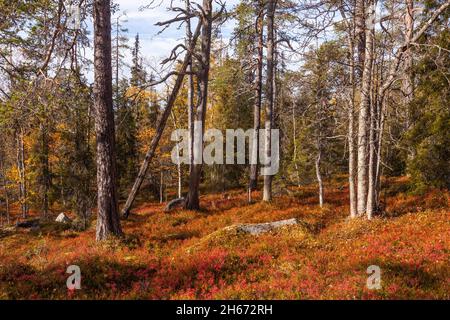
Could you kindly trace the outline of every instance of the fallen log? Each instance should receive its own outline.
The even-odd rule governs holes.
[[[178,207],[179,207],[183,206],[185,202],[185,198],[180,198],[170,201],[166,206],[164,212],[169,212],[174,209]]]
[[[38,219],[33,219],[35,220],[30,220],[22,222],[20,222],[16,223],[16,228],[21,228],[25,229],[32,228],[36,228],[40,226],[40,220]]]

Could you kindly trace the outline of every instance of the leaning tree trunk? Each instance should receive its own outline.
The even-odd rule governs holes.
[[[364,64],[362,80],[361,95],[361,100],[359,110],[358,137],[358,170],[357,193],[357,210],[359,215],[362,215],[366,213],[368,186],[368,165],[369,157],[368,153],[369,149],[368,140],[369,129],[368,131],[370,107],[371,78],[373,59],[373,48],[374,30],[372,27],[366,31],[366,41],[364,59]],[[370,14],[374,14],[373,1],[370,4]]]
[[[96,238],[98,241],[106,239],[111,236],[118,236],[122,235],[118,210],[116,183],[115,127],[114,120],[112,94],[111,38],[111,17],[110,0],[94,0],[94,21],[94,68],[95,72],[94,93],[95,124],[97,143],[97,166],[98,210],[96,234]]]
[[[270,159],[271,153],[271,131],[273,127],[274,90],[274,39],[274,24],[276,4],[276,0],[268,0],[267,17],[267,76],[266,91],[267,99],[265,111],[265,155],[267,159]],[[272,200],[272,185],[273,175],[265,175],[264,180],[263,201],[268,202]]]
[[[263,62],[263,51],[264,45],[263,40],[264,34],[263,21],[264,17],[263,13],[260,13],[256,25],[256,31],[258,39],[257,56],[257,61],[255,83],[254,111],[254,132],[252,152],[252,163],[250,169],[250,177],[249,188],[250,192],[257,189],[258,173],[258,164],[259,156],[258,158],[259,142],[259,135],[261,116],[262,94],[262,84]]]
[[[173,88],[168,100],[166,108],[162,114],[157,126],[155,135],[152,140],[149,148],[144,159],[139,172],[125,204],[122,210],[122,214],[124,218],[127,218],[129,214],[140,187],[142,185],[150,163],[154,156],[157,147],[161,138],[169,116],[170,116],[171,112],[179,91],[182,85],[186,70],[190,62],[191,57],[194,50],[196,42],[199,36],[200,32],[201,23],[199,23],[193,36],[190,48],[187,52],[182,65],[178,74]]]
[[[186,199],[185,208],[188,210],[200,210],[199,193],[199,189],[202,171],[203,134],[205,123],[205,116],[207,107],[208,89],[210,62],[211,40],[212,34],[212,0],[204,0],[203,3],[202,31],[201,44],[201,67],[198,78],[200,86],[200,102],[196,111],[195,118],[195,123],[194,160],[189,180],[189,191]]]

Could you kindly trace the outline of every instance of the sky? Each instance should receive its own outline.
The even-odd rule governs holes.
[[[125,35],[130,39],[128,45],[133,46],[135,35],[139,32],[141,47],[141,53],[147,65],[157,66],[164,58],[168,57],[171,51],[178,43],[182,43],[185,31],[183,26],[180,30],[177,23],[170,28],[166,29],[163,33],[159,34],[161,27],[155,26],[155,23],[167,20],[175,17],[176,13],[167,10],[167,6],[170,5],[171,0],[155,0],[155,5],[149,9],[140,9],[145,5],[149,4],[152,0],[115,0],[114,3],[118,4],[120,9],[112,18],[114,22],[118,16],[125,14],[121,19],[122,24],[128,31]],[[228,39],[234,27],[233,22],[230,21],[221,28],[224,39]],[[227,9],[230,9],[237,4],[240,0],[226,0]],[[129,65],[131,62],[131,52],[127,49],[124,53],[126,56],[125,60]],[[174,4],[184,7],[184,1],[180,0],[173,0]],[[129,70],[125,67],[121,75],[129,75]]]

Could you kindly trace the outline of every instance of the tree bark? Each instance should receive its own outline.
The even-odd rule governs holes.
[[[23,136],[23,130],[21,127],[17,132],[17,165],[19,176],[19,199],[21,210],[22,218],[26,218],[28,214],[27,197],[26,177],[25,156],[25,152]]]
[[[41,149],[42,147],[41,162],[42,170],[41,185],[43,189],[42,195],[43,197],[43,202],[42,206],[43,210],[43,216],[46,217],[48,216],[49,206],[49,195],[48,195],[50,187],[50,177],[49,158],[48,131],[47,127],[47,123],[40,123],[41,137],[41,144],[42,142]]]
[[[115,132],[112,95],[111,34],[111,15],[110,0],[95,0],[93,9],[94,15],[94,67],[95,71],[94,94],[95,124],[97,143],[97,186],[98,190],[97,203],[98,207],[96,235],[97,241],[104,240],[111,236],[121,236],[122,232],[120,222],[118,208],[116,184],[116,169]]]
[[[319,189],[319,203],[320,207],[323,207],[324,202],[323,189],[323,181],[320,169],[321,164],[322,152],[322,148],[319,146],[317,158],[315,163],[316,173]],[[320,141],[319,144],[320,145]]]
[[[357,58],[356,73],[357,83],[362,81],[364,66],[366,48],[366,0],[356,0],[355,5],[354,19],[355,27],[355,33],[357,52]]]
[[[296,98],[294,95],[293,99],[292,112],[293,132],[293,142],[294,146],[293,155],[293,161],[296,173],[297,182],[297,186],[300,187],[301,186],[300,173],[297,161],[297,148],[298,150],[297,141],[297,134],[296,113],[296,104],[295,100]]]
[[[348,118],[348,133],[349,157],[348,162],[349,184],[349,200],[350,214],[351,218],[355,218],[357,215],[357,191],[356,186],[357,164],[356,160],[357,158],[357,150],[355,147],[355,106],[356,84],[355,77],[356,73],[355,66],[355,34],[354,30],[355,20],[351,24],[347,19],[343,6],[342,4],[340,11],[346,25],[347,31],[348,53],[348,57],[350,68],[350,77],[349,81],[351,86],[349,97]]]
[[[410,127],[412,119],[411,120],[412,116],[410,110],[409,105],[413,98],[414,89],[413,85],[414,81],[412,69],[413,65],[413,56],[410,47],[404,52],[404,64],[403,69],[404,75],[402,85],[402,89],[404,96],[404,103],[407,108],[408,112],[407,117],[407,129]],[[405,29],[405,41],[411,41],[413,36],[414,28],[414,4],[413,0],[405,0],[406,4],[406,10],[404,19]]]
[[[275,43],[274,38],[274,33],[275,23],[274,25],[276,5],[277,0],[269,0],[267,6],[267,76],[266,91],[267,99],[265,111],[265,153],[267,158],[270,158],[271,154],[271,130],[273,126],[274,91],[274,47]],[[264,180],[263,201],[268,202],[272,201],[272,185],[273,175],[265,175]]]
[[[358,136],[358,164],[357,201],[357,210],[359,215],[362,215],[366,213],[367,206],[368,184],[368,175],[369,147],[368,142],[370,106],[371,83],[372,78],[373,50],[374,30],[373,25],[368,29],[366,31],[366,36],[365,53],[361,92],[361,99],[359,111]],[[373,0],[368,3],[369,9],[369,19],[375,15]]]
[[[5,200],[5,207],[6,219],[8,226],[10,223],[10,208],[9,199],[8,184],[6,176],[6,172],[4,160],[2,155],[0,155],[0,174],[1,172],[3,182],[2,183],[4,192]]]
[[[250,178],[249,187],[250,191],[257,190],[258,174],[258,168],[259,170],[258,162],[259,158],[258,154],[259,146],[259,134],[261,118],[262,92],[262,77],[263,69],[264,29],[263,25],[264,17],[263,11],[259,13],[256,24],[256,31],[258,40],[257,55],[257,61],[255,81],[254,113],[254,126],[255,134],[253,139],[252,158],[253,162],[250,167]],[[262,7],[258,9],[263,10]]]
[[[189,185],[189,191],[186,199],[185,208],[188,210],[200,210],[199,193],[199,189],[203,165],[202,162],[202,154],[195,154],[203,152],[203,133],[205,129],[205,120],[208,98],[208,88],[210,64],[210,58],[212,31],[212,0],[204,0],[202,8],[204,13],[202,19],[201,54],[201,68],[198,79],[200,87],[200,101],[197,108],[195,116],[195,122],[201,125],[201,128],[196,128],[196,130],[200,135],[198,143],[200,150],[197,152],[194,151],[194,158],[198,157],[201,159],[194,159],[194,163],[190,174]]]
[[[188,78],[188,114],[189,146],[188,152],[189,154],[189,172],[191,172],[193,164],[194,157],[193,152],[194,130],[194,122],[193,118],[194,112],[194,77],[192,73],[193,69],[193,62],[192,55],[190,55],[188,64],[187,68]],[[189,18],[186,22],[186,47],[191,49],[193,36],[192,32],[191,25]],[[186,10],[189,14],[191,11],[190,4],[190,0],[186,0]]]

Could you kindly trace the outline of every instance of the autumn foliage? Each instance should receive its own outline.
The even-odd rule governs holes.
[[[326,195],[329,203],[323,210],[318,207],[314,187],[291,188],[292,196],[279,196],[272,204],[256,203],[247,205],[246,196],[237,190],[226,194],[212,194],[201,197],[206,209],[201,212],[177,211],[164,214],[162,204],[143,204],[123,225],[127,238],[98,245],[94,240],[94,228],[82,233],[50,222],[37,231],[2,230],[0,237],[0,298],[5,299],[209,299],[448,299],[450,290],[449,264],[450,228],[449,193],[435,190],[422,195],[409,195],[401,190],[405,179],[390,179],[385,192],[386,214],[373,220],[348,220],[347,190],[329,184]],[[227,232],[224,227],[240,223],[269,222],[293,217],[300,219],[301,224],[258,236]],[[69,265],[79,265],[82,273],[82,289],[73,291],[66,290],[66,270]],[[366,286],[369,265],[379,265],[382,271],[382,290],[369,290]]]

